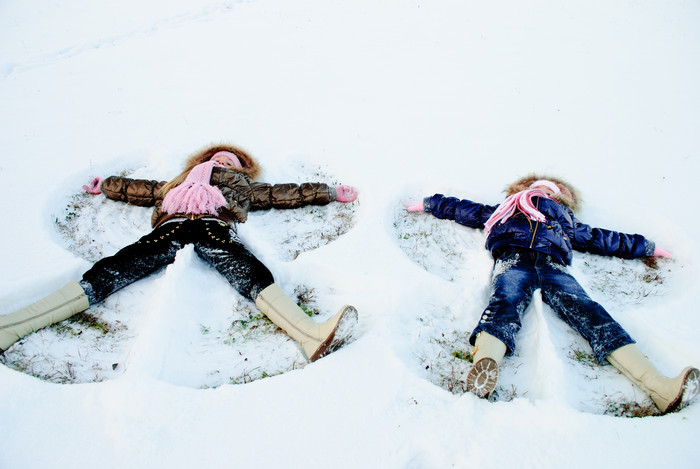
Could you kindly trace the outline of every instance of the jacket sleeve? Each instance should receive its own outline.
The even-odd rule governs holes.
[[[447,197],[441,194],[436,194],[424,199],[424,210],[431,213],[436,217],[442,219],[449,219],[466,226],[474,228],[482,228],[498,206],[491,206],[471,201],[465,199],[461,200],[454,197]]]
[[[165,183],[153,180],[134,179],[118,176],[111,176],[103,180],[101,187],[102,193],[107,197],[114,200],[120,201],[139,206],[154,206],[157,200],[156,193]]]
[[[638,234],[628,234],[599,228],[595,228],[581,222],[574,216],[574,238],[572,243],[572,247],[579,251],[608,256],[613,256],[621,258],[629,259],[652,256],[655,249],[655,243]]]
[[[283,184],[271,184],[254,182],[250,184],[251,192],[251,209],[256,210],[271,209],[269,208],[286,209],[297,208],[308,205],[325,205],[336,200],[337,196],[334,189],[324,183],[309,183],[297,184],[293,183]]]

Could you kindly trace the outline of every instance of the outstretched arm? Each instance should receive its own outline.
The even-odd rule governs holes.
[[[599,228],[592,227],[586,224],[582,223],[574,217],[574,237],[572,241],[574,249],[595,254],[618,257],[628,259],[647,257],[657,255],[657,250],[655,243],[639,234],[630,234]],[[658,256],[664,256],[668,251],[661,249],[658,252]]]
[[[485,223],[497,207],[474,202],[466,199],[460,199],[453,197],[447,197],[441,194],[436,194],[432,196],[424,198],[422,202],[412,200],[404,204],[407,210],[412,212],[423,211],[428,212],[441,219],[448,219],[453,220],[460,224],[474,228],[483,228]]]
[[[93,178],[88,185],[82,187],[88,192],[92,194],[99,194],[101,191],[107,197],[114,200],[121,201],[140,206],[153,206],[158,199],[157,192],[165,183],[153,180],[134,179],[118,176],[111,176],[103,180],[100,178]]]
[[[258,210],[274,208],[282,209],[297,208],[308,205],[325,205],[335,201],[346,203],[356,200],[358,191],[351,186],[343,185],[332,187],[324,183],[304,183],[272,184],[255,182],[250,184],[251,196],[251,209]]]

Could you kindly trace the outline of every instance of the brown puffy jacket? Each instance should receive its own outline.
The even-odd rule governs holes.
[[[307,205],[324,205],[336,200],[336,191],[325,183],[281,184],[271,184],[253,181],[248,175],[238,171],[215,167],[212,172],[210,183],[219,188],[227,202],[225,206],[221,207],[216,217],[227,222],[246,222],[249,211],[274,208],[284,209],[301,207]],[[168,220],[176,218],[192,218],[213,217],[210,215],[168,214],[161,210],[162,198],[158,195],[165,182],[152,180],[134,179],[118,176],[110,176],[101,183],[101,190],[108,198],[141,206],[155,206],[151,221],[154,228]]]

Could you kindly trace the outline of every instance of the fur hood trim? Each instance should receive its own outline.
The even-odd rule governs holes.
[[[245,151],[240,148],[230,144],[220,143],[222,144],[212,144],[197,151],[188,157],[185,163],[185,168],[190,169],[204,162],[209,161],[214,154],[220,151],[228,151],[234,153],[238,158],[243,168],[237,168],[231,169],[245,174],[255,181],[262,173],[262,169],[258,162],[250,155]]]
[[[580,208],[581,198],[579,191],[570,184],[561,178],[551,175],[531,173],[508,185],[505,189],[506,196],[510,196],[521,191],[529,189],[530,184],[536,181],[543,179],[549,180],[556,183],[557,185],[566,187],[570,191],[571,195],[563,193],[553,195],[551,198],[565,205],[575,213]]]

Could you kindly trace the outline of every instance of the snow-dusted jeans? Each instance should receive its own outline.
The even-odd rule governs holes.
[[[241,242],[233,228],[225,222],[213,219],[200,219],[170,222],[160,226],[133,244],[125,247],[112,256],[103,258],[84,274],[81,284],[87,293],[91,305],[102,301],[110,294],[174,262],[176,254],[186,244],[192,243],[196,253],[225,277],[230,284],[244,297],[254,301],[259,292],[274,282],[273,276],[267,267],[252,254]]]
[[[494,269],[490,302],[470,337],[470,341],[473,346],[477,334],[483,330],[503,341],[511,354],[515,349],[515,337],[520,329],[522,315],[531,301],[532,295],[537,288],[541,289],[543,301],[551,307],[559,316],[590,343],[597,361],[601,364],[608,364],[606,357],[613,351],[620,347],[634,342],[631,338],[600,304],[592,300],[575,279],[567,271],[566,267],[554,261],[551,256],[533,251],[519,250],[509,250],[497,259]]]

